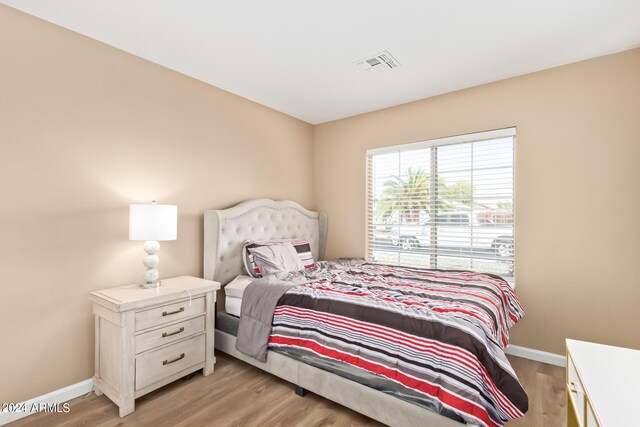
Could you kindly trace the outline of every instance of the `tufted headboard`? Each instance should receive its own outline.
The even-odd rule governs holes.
[[[219,282],[224,286],[243,272],[242,250],[245,240],[261,240],[299,238],[306,237],[310,238],[312,243],[311,248],[315,260],[323,260],[327,229],[327,216],[323,213],[310,211],[292,201],[276,201],[268,199],[255,199],[243,202],[231,208],[220,210],[206,210],[204,216],[204,278]]]

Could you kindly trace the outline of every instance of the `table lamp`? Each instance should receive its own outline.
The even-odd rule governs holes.
[[[140,241],[145,241],[144,245],[144,249],[147,254],[142,263],[148,268],[143,274],[144,282],[140,287],[147,288],[154,288],[160,286],[160,282],[158,280],[159,274],[156,268],[159,263],[159,258],[156,254],[160,247],[159,241],[177,240],[177,206],[173,205],[159,205],[154,201],[150,204],[134,204],[130,205],[129,228],[129,240]]]

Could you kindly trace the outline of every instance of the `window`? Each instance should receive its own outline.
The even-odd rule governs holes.
[[[514,277],[514,160],[515,128],[505,129],[371,150],[367,151],[368,169],[367,179],[368,191],[367,223],[368,227],[368,259],[374,262],[427,268],[468,270],[498,274],[511,282]]]

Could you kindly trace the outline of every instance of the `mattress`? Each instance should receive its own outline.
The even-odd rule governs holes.
[[[224,287],[226,297],[240,298],[241,299],[246,288],[254,279],[248,276],[242,275],[238,275],[234,280],[229,283]]]
[[[246,288],[254,279],[248,276],[240,275],[224,287],[225,295],[225,312],[233,316],[240,317],[242,296]]]
[[[242,299],[240,298],[229,296],[225,296],[225,312],[233,316],[240,317]]]

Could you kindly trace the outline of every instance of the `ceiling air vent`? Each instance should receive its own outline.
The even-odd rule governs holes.
[[[377,54],[359,61],[355,64],[362,70],[371,72],[375,71],[376,72],[394,69],[400,67],[400,63],[387,51],[384,51]]]

